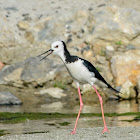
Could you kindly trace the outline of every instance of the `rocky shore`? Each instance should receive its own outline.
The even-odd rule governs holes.
[[[140,21],[140,8],[139,10],[140,0],[131,0],[126,2],[125,0],[112,1],[100,0],[102,1],[94,0],[89,0],[86,2],[78,0],[71,2],[67,0],[47,1],[40,0],[28,1],[21,0],[17,1],[6,0],[0,3],[0,30],[1,34],[0,41],[0,84],[9,87],[7,92],[10,92],[10,87],[15,87],[17,91],[29,90],[32,89],[32,94],[36,95],[47,96],[54,100],[65,99],[68,94],[75,85],[60,60],[53,56],[51,56],[44,61],[40,62],[37,56],[48,49],[54,40],[63,40],[67,43],[69,51],[74,54],[89,60],[105,78],[110,84],[122,92],[122,99],[140,98]],[[102,87],[96,87],[102,91],[102,96],[109,98],[116,98],[108,95],[109,90],[103,90]],[[83,94],[93,89],[88,85],[84,85],[81,88]],[[6,90],[5,89],[0,90],[0,95]],[[12,94],[17,95],[18,92]],[[51,93],[55,90],[55,92]]]

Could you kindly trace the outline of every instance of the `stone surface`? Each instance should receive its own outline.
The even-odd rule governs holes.
[[[27,31],[26,33],[25,31],[25,36],[26,40],[30,42],[31,43],[35,42],[34,41],[34,34],[33,36],[32,32]]]
[[[51,96],[51,97],[59,99],[66,96],[64,93],[64,90],[59,88],[55,88],[51,87],[52,88],[45,89],[40,91],[34,94],[37,94],[42,95],[47,94]]]
[[[84,84],[82,87],[82,93],[85,93],[94,89],[93,88],[90,84]]]
[[[47,110],[54,110],[52,111],[57,112],[63,109],[63,103],[61,102],[54,102],[50,104],[45,104],[41,105],[41,108],[45,108]]]
[[[100,10],[94,14],[96,22],[95,27],[93,31],[91,37],[86,41],[95,46],[98,46],[101,41],[101,46],[102,44],[106,45],[112,42],[114,42],[114,43],[120,40],[124,43],[126,44],[131,42],[133,39],[138,37],[140,32],[140,28],[139,23],[140,21],[139,12],[134,10],[134,9],[129,8],[131,9],[120,8],[116,6],[109,6],[111,7],[106,7]]]
[[[61,68],[60,65],[55,64],[49,59],[48,59],[45,61],[38,61],[42,58],[35,57],[31,57],[33,58],[29,58],[22,62],[17,63],[7,66],[4,67],[0,72],[0,84],[4,84],[11,85],[18,87],[21,87],[25,85],[23,84],[34,84],[34,86],[38,84],[44,83],[48,81],[52,80],[58,75],[56,74],[60,72],[58,71],[57,73],[57,70]]]
[[[6,91],[0,91],[0,105],[21,105],[22,103],[18,98],[11,93]]]
[[[125,44],[131,44],[139,47],[140,22],[139,13],[139,8],[136,9],[137,5],[130,6],[134,8],[128,8],[132,2],[117,1],[119,2],[101,0],[100,2],[106,3],[104,6],[98,7],[100,1],[94,0],[94,6],[92,1],[90,0],[86,3],[79,0],[76,1],[73,9],[73,4],[68,1],[63,1],[64,8],[58,1],[53,3],[50,1],[42,2],[42,0],[38,6],[37,1],[33,3],[31,0],[27,2],[23,0],[19,2],[7,0],[7,2],[1,4],[1,13],[0,18],[2,22],[0,24],[1,34],[0,43],[1,51],[0,60],[7,63],[17,62],[21,57],[21,56],[27,59],[29,54],[35,55],[38,50],[42,49],[42,45],[38,45],[46,42],[50,45],[54,40],[63,40],[67,42],[72,46],[78,45],[84,42],[88,43],[90,45],[95,49],[92,50],[97,50],[102,47],[108,45],[112,45],[121,40]],[[32,10],[29,5],[37,8]],[[136,4],[140,1],[136,0]],[[90,8],[95,10],[88,10]],[[54,10],[50,7],[53,6]],[[60,14],[64,12],[66,14]],[[13,6],[11,9],[11,4]],[[70,6],[67,8],[65,7]]]
[[[25,21],[19,21],[17,24],[18,28],[21,30],[27,30],[29,28],[29,24]]]
[[[133,85],[130,81],[126,81],[122,86],[121,90],[119,91],[123,94],[119,94],[122,99],[128,99],[135,98],[136,97],[136,93],[134,89]]]
[[[38,58],[34,57],[32,58],[30,58],[24,61],[23,70],[21,74],[21,80],[26,81],[24,82],[29,82],[36,81],[38,83],[42,83],[46,81],[53,80],[55,78],[56,74],[56,73],[58,66],[55,64],[54,64],[48,57],[46,61],[38,61],[42,58]]]
[[[5,83],[9,83],[12,82],[13,86],[18,87],[22,87],[20,86],[24,83],[22,82],[20,77],[22,72],[22,68],[18,68],[16,69],[12,72],[3,78],[3,81],[4,79]]]
[[[115,80],[117,85],[123,85],[128,79],[133,85],[137,85],[137,76],[140,75],[140,50],[132,50],[128,51],[124,53],[113,56],[111,60],[111,67],[113,75],[114,76],[116,80]]]
[[[106,58],[103,56],[101,56],[97,55],[96,58],[98,63],[103,64],[107,63],[106,62]]]
[[[107,60],[108,59],[110,59],[114,54],[114,52],[115,50],[113,46],[106,46],[106,50],[105,51]]]

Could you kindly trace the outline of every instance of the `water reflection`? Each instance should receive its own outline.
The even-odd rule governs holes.
[[[61,119],[56,118],[58,119],[42,120],[27,120],[23,123],[13,124],[4,124],[0,123],[0,128],[6,130],[10,133],[12,134],[32,132],[44,132],[48,131],[52,129],[59,129],[63,128],[68,129],[72,129],[75,123],[75,118],[65,118]],[[79,107],[79,101],[73,102],[70,105],[69,102],[62,102],[59,101],[48,104],[24,104],[20,106],[0,106],[0,112],[46,112],[46,113],[50,112],[71,113],[78,113]],[[140,107],[138,103],[137,105],[135,100],[125,100],[120,102],[116,101],[110,101],[104,102],[104,112],[107,113],[116,113],[135,112],[139,112]],[[132,116],[121,116],[109,117],[105,117],[107,125],[108,126],[126,126],[124,127],[131,126],[140,126],[140,121],[136,122],[136,121],[131,122],[125,121],[123,120],[133,120],[135,116],[131,115]],[[89,117],[81,118],[79,119],[78,128],[99,127],[103,127],[103,124],[102,117],[97,117],[93,116],[95,117]],[[82,113],[101,113],[100,104],[99,102],[93,103],[85,102],[83,108]],[[59,124],[64,122],[68,122],[71,123],[67,126],[59,126],[61,125]],[[50,125],[50,124],[54,124],[55,125]]]
[[[74,102],[76,103],[63,102],[57,101],[58,102],[53,102],[49,104],[24,104],[20,106],[16,105],[12,106],[0,106],[0,112],[41,112],[48,113],[52,112],[69,113],[77,113],[79,110],[79,101]],[[104,112],[107,113],[117,113],[134,112],[139,112],[140,110],[140,105],[134,100],[124,100],[122,101],[110,101],[104,102],[103,107],[104,105]],[[83,105],[82,113],[101,113],[100,104],[99,102],[95,103],[92,103],[84,102],[84,107]]]
[[[137,102],[136,104],[136,100],[135,99],[133,100],[128,101],[130,100],[126,100],[119,102],[117,109],[117,113],[130,112],[139,112],[140,110],[140,106]]]

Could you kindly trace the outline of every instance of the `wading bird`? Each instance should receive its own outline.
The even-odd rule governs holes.
[[[102,133],[106,132],[105,131],[109,132],[109,130],[107,128],[104,116],[103,105],[102,97],[100,95],[94,85],[95,81],[98,80],[102,82],[110,89],[118,93],[119,93],[118,91],[110,86],[100,74],[97,70],[91,63],[84,59],[80,58],[81,57],[71,55],[67,49],[66,44],[62,41],[55,41],[55,42],[51,44],[51,49],[45,52],[40,55],[39,56],[43,55],[47,53],[49,53],[44,57],[40,60],[40,61],[47,57],[48,55],[53,54],[54,54],[60,57],[67,69],[69,73],[72,77],[76,83],[78,90],[80,102],[80,107],[73,132],[70,134],[74,134],[76,133],[76,129],[77,125],[81,110],[82,110],[83,104],[81,95],[80,90],[79,82],[82,83],[88,83],[93,86],[93,87],[99,98],[100,103],[101,107],[102,114],[104,125],[104,129]]]

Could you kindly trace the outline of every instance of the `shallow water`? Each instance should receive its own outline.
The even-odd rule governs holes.
[[[6,124],[0,123],[0,126],[1,130],[7,130],[5,131],[11,134],[28,133],[42,132],[46,132],[53,129],[73,129],[75,122],[76,118],[55,118],[57,119],[37,120],[27,120],[23,123],[11,124]],[[35,105],[35,104],[28,106],[28,108],[26,104],[21,106],[0,106],[0,112],[43,112],[47,113],[51,112],[70,113],[77,113],[79,110],[79,101],[78,101],[74,104],[69,104],[65,102],[61,102],[57,101],[50,104],[39,104]],[[114,113],[135,112],[139,112],[140,108],[140,107],[139,103],[136,103],[136,100],[127,100],[123,101],[119,101],[121,102],[115,101],[108,101],[104,103],[104,112],[107,113]],[[107,126],[118,126],[122,127],[131,126],[140,126],[140,121],[135,121],[131,122],[122,120],[133,120],[135,116],[136,115],[133,115],[129,116],[121,116],[109,117],[105,116]],[[79,119],[78,126],[77,128],[101,127],[103,127],[103,124],[102,117],[83,117]],[[82,113],[101,113],[100,105],[99,102],[92,104],[87,103],[86,101],[83,107]],[[66,126],[61,124],[66,123]]]
[[[23,104],[24,105],[4,106],[0,106],[0,112],[31,112],[52,113],[56,112],[63,113],[78,113],[79,109],[79,99],[78,94],[74,93],[68,94],[68,96],[66,100],[61,100],[61,99],[48,103],[47,97],[43,96],[35,96],[33,91],[28,92],[24,88],[23,91],[19,91],[14,88],[12,90],[11,86],[9,89],[12,93],[16,93],[16,96],[22,100]],[[14,134],[21,133],[23,133],[46,132],[52,129],[73,129],[76,120],[76,116],[75,118],[61,118],[41,120],[26,120],[26,121],[22,123],[12,124],[6,124],[0,123],[0,130],[6,130],[6,133]],[[104,97],[103,100],[104,113],[115,113],[136,112],[140,112],[140,104],[135,101],[137,100],[112,101],[106,101]],[[84,105],[82,111],[80,112],[85,113],[101,113],[100,103],[98,97],[93,95],[93,93],[91,94],[82,96]],[[133,120],[135,116],[131,115],[132,116],[121,116],[109,117],[105,116],[107,126],[140,126],[140,121],[135,121],[131,122],[127,121],[121,121],[124,120]],[[103,124],[102,117],[98,117],[92,116],[94,117],[81,117],[79,120],[77,128],[99,127],[103,127]],[[4,90],[8,88],[6,87],[0,87]],[[66,125],[61,125],[64,123]]]
[[[66,102],[57,101],[49,104],[32,104],[32,102],[27,104],[26,103],[22,105],[4,106],[0,106],[0,112],[35,112],[50,113],[54,112],[65,113],[77,113],[79,110],[79,101],[75,101],[74,103]],[[104,112],[107,113],[117,113],[134,112],[140,112],[140,104],[135,102],[137,101],[134,99],[132,100],[114,101],[108,101],[104,102],[103,106],[104,108]],[[101,113],[100,104],[98,100],[95,104],[95,102],[91,103],[93,102],[87,103],[89,102],[84,102],[84,107],[83,105],[82,113]]]

